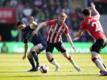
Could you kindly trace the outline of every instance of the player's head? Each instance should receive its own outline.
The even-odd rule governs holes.
[[[25,24],[19,21],[18,23],[17,21],[17,25],[16,25],[18,29],[22,30],[27,26]]]
[[[33,29],[37,28],[37,22],[35,21],[33,16],[29,16],[28,19],[30,23],[30,28]]]
[[[87,8],[86,8],[82,11],[83,16],[88,17],[86,16],[91,16],[91,9]]]
[[[34,21],[34,17],[32,16],[28,16],[28,20],[31,22]]]
[[[66,18],[67,18],[67,14],[63,12],[61,12],[58,17],[58,21],[61,23],[65,22]]]

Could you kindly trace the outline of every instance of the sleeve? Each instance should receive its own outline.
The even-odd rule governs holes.
[[[55,20],[49,20],[48,22],[47,20],[47,25],[51,25],[55,23],[57,21]]]

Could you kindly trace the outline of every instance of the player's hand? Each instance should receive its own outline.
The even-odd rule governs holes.
[[[92,9],[93,8],[95,8],[95,6],[93,2],[91,4]]]
[[[76,51],[76,49],[74,45],[72,47],[74,51],[75,53]]]
[[[78,34],[74,34],[74,36],[72,38],[73,41],[75,41],[79,39]]]
[[[32,36],[37,35],[37,32],[33,31],[32,34]]]
[[[78,38],[77,35],[74,35],[72,39],[74,41],[79,40],[79,36]]]
[[[73,37],[73,41],[75,41],[79,39],[79,37]]]
[[[22,59],[24,60],[26,57],[26,55],[23,55]]]

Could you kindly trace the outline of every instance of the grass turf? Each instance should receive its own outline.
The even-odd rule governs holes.
[[[22,58],[22,54],[0,54],[0,80],[107,80],[107,76],[99,76],[99,71],[96,67],[91,61],[90,58],[90,54],[71,54],[75,60],[80,66],[82,70],[81,72],[77,72],[69,62],[60,54],[53,54],[56,60],[60,63],[61,67],[61,71],[59,72],[54,72],[55,67],[47,61],[47,60],[44,54],[40,54],[39,56],[40,58],[40,63],[41,65],[46,64],[49,66],[49,69],[48,73],[44,74],[39,71],[37,72],[27,72],[27,70],[28,70],[31,68],[30,64],[29,64],[27,59],[25,60],[20,59]],[[103,57],[104,61],[106,64],[107,66],[107,54],[102,54],[102,59]]]

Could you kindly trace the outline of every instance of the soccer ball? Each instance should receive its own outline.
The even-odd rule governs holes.
[[[41,73],[47,73],[49,69],[50,68],[46,65],[42,65],[41,67],[40,65],[40,69]]]

